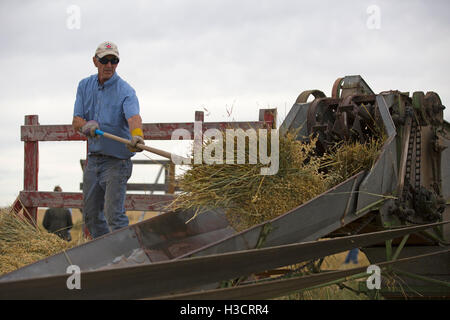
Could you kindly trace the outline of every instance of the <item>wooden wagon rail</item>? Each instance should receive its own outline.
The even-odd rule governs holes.
[[[81,192],[61,192],[39,191],[38,186],[39,160],[39,141],[87,141],[86,137],[74,130],[70,124],[52,125],[40,125],[38,115],[26,115],[24,124],[21,128],[21,139],[24,143],[24,186],[13,206],[16,211],[25,208],[31,218],[37,220],[37,211],[39,207],[51,207],[82,208],[83,196]],[[204,122],[204,113],[200,111],[195,111],[195,121],[202,121],[202,132],[214,128],[218,129],[237,128],[245,129],[254,128],[276,128],[276,109],[259,109],[259,121],[247,122]],[[160,210],[166,204],[174,198],[175,189],[169,180],[168,182],[172,187],[164,189],[170,194],[158,195],[126,194],[126,210],[141,210],[145,211]],[[144,140],[170,140],[175,129],[185,129],[192,133],[191,139],[194,139],[194,122],[187,122],[183,123],[143,123]],[[173,175],[174,169],[170,166],[172,172],[168,175]],[[159,185],[153,189],[160,189]],[[134,189],[131,185],[129,189]]]

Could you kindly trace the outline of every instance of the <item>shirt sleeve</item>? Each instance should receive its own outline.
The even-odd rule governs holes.
[[[83,96],[82,91],[83,93],[82,86],[82,82],[80,82],[77,89],[76,99],[74,107],[74,116],[80,117],[84,119],[84,111]]]
[[[123,104],[123,111],[126,119],[128,119],[132,117],[132,116],[139,115],[140,110],[139,103],[138,99],[134,90],[130,90],[129,94],[125,97]]]

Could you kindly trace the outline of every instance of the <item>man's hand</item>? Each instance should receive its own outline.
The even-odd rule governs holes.
[[[144,150],[138,147],[137,148],[137,144],[141,144],[145,145],[145,141],[144,140],[141,136],[137,135],[133,136],[131,141],[130,144],[127,145],[128,150],[131,152],[141,152]]]
[[[94,120],[90,120],[83,125],[80,130],[85,136],[90,137],[94,137],[96,136],[95,131],[97,129],[99,129],[99,124],[98,122]]]
[[[141,115],[134,115],[128,119],[128,122],[132,138],[131,142],[127,146],[128,150],[131,152],[141,152],[144,151],[136,146],[138,144],[145,144],[144,139],[143,140],[144,135],[142,129],[142,120],[140,116]]]

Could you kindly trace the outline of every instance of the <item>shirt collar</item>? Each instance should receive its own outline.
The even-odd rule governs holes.
[[[101,89],[109,87],[115,83],[119,78],[119,77],[117,73],[118,72],[114,72],[113,76],[109,79],[103,83],[103,85],[100,84],[98,80],[98,74],[96,79],[97,80],[98,88]]]

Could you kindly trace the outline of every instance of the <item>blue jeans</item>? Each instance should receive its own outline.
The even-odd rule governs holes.
[[[129,222],[128,218],[125,213],[126,184],[132,173],[132,164],[131,160],[124,160],[106,156],[95,156],[89,155],[83,178],[83,198],[84,206],[83,211],[84,221],[92,237],[96,238],[115,230],[128,226]]]

